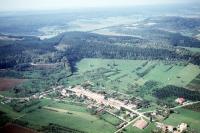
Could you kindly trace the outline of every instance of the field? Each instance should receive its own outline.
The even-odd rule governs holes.
[[[119,60],[99,59],[82,59],[77,65],[77,69],[78,69],[76,73],[79,77],[81,79],[87,80],[91,80],[93,82],[98,82],[102,85],[109,89],[114,90],[118,90],[125,93],[130,89],[138,88],[136,87],[142,85],[147,81],[151,80],[159,82],[162,85],[170,85],[168,84],[184,87],[196,77],[200,72],[200,68],[197,66],[192,64],[188,64],[173,62],[168,63],[160,61],[154,60],[155,61],[137,60]]]
[[[26,88],[34,92],[39,90],[41,91],[45,89],[45,86],[50,86],[49,82],[58,82],[58,77],[62,77],[59,83],[67,86],[81,84],[89,80],[93,84],[91,89],[98,90],[104,90],[107,92],[119,92],[121,96],[115,96],[118,98],[124,96],[125,98],[135,96],[139,96],[146,100],[150,101],[151,107],[149,108],[142,108],[141,111],[154,110],[159,106],[156,102],[157,98],[148,94],[154,86],[151,81],[157,85],[156,87],[162,87],[168,85],[173,85],[183,87],[185,87],[199,77],[200,69],[198,66],[191,64],[187,64],[183,62],[167,62],[156,60],[149,61],[145,60],[127,60],[95,59],[86,58],[77,63],[76,67],[77,69],[73,75],[67,77],[62,75],[68,74],[63,67],[46,71],[42,70],[24,71],[21,76],[31,80],[17,86]],[[70,131],[100,133],[102,132],[107,133],[116,132],[116,126],[122,121],[117,118],[107,113],[96,115],[92,115],[88,109],[83,105],[71,102],[69,97],[62,102],[56,101],[52,99],[44,99],[36,101],[35,104],[27,104],[15,103],[17,107],[22,106],[22,109],[19,113],[15,112],[11,106],[5,104],[0,106],[0,110],[7,113],[9,117],[18,121],[27,123],[26,127],[41,131],[48,131],[55,127],[61,130]],[[181,122],[185,122],[191,125],[192,128],[199,130],[199,113],[184,109],[179,109],[180,114],[173,114],[164,122],[167,123],[177,125]],[[147,133],[154,129],[155,125],[152,122],[145,130],[140,130],[130,125],[124,131],[128,133],[135,132]],[[138,89],[142,89],[142,94],[138,93]],[[45,78],[47,74],[50,78]],[[37,87],[37,90],[33,89]]]
[[[1,132],[10,133],[38,133],[32,130],[18,125],[14,124],[7,124],[1,129],[0,130]]]
[[[4,78],[0,78],[0,91],[3,91],[8,90],[24,82],[26,80],[22,79],[18,79]]]
[[[184,48],[194,53],[200,53],[200,48],[196,48],[188,47],[182,47],[180,48]]]
[[[17,96],[29,96],[34,94],[38,92],[44,91],[44,90],[48,89],[54,85],[59,82],[65,81],[66,79],[71,73],[71,72],[66,64],[64,67],[62,64],[58,64],[54,63],[56,64],[32,64],[32,66],[27,68],[22,71],[12,70],[0,70],[0,77],[7,77],[5,78],[0,78],[0,88],[0,93],[4,95],[10,96],[11,95],[13,96],[17,94]],[[10,90],[8,89],[12,88],[15,87],[15,89],[14,90]],[[5,90],[4,91],[1,91],[1,90]],[[6,90],[9,90],[9,92],[7,91]]]
[[[126,128],[125,129],[124,133],[150,133],[155,127],[155,125],[151,123],[150,123],[147,128],[143,129],[139,129],[135,127],[134,128],[132,124]]]
[[[186,86],[190,89],[199,91],[200,89],[200,75],[197,76],[197,77],[190,82],[190,83]]]
[[[182,109],[177,109],[178,113],[179,112],[178,114],[174,113],[175,114],[170,115],[170,117],[165,120],[164,123],[169,124],[175,126],[176,126],[181,123],[185,122],[185,123],[189,124],[189,125],[191,128],[196,130],[196,132],[200,131],[200,126],[199,128],[200,122],[200,113],[192,111],[187,109],[184,109],[180,108]]]
[[[111,124],[101,119],[94,115],[91,115],[86,109],[86,108],[81,106],[63,103],[49,101],[49,103],[47,107],[45,108],[37,109],[34,111],[25,115],[25,116],[19,119],[19,120],[23,121],[27,121],[29,124],[29,126],[35,129],[39,129],[43,126],[48,126],[49,123],[54,123],[63,126],[81,131],[88,132],[93,132],[95,131],[96,133],[101,132],[109,133],[115,131],[115,127]],[[113,116],[109,116],[113,119],[116,119],[111,117]]]

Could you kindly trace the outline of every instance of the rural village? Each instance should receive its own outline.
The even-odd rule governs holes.
[[[87,86],[93,86],[92,82],[88,81],[86,81],[83,85],[71,86],[67,87],[61,86],[52,87],[52,89],[44,92],[38,93],[29,97],[16,98],[12,97],[8,97],[0,95],[0,97],[4,99],[5,100],[2,100],[1,104],[7,104],[11,102],[13,100],[17,100],[23,103],[24,102],[30,101],[34,99],[52,99],[56,101],[62,101],[67,97],[71,97],[75,98],[82,99],[82,104],[84,104],[93,114],[99,116],[97,115],[101,114],[105,112],[108,113],[121,120],[120,124],[116,126],[117,131],[114,133],[119,133],[124,131],[122,130],[131,125],[141,130],[142,130],[148,127],[149,123],[154,123],[158,129],[165,133],[183,133],[188,130],[187,129],[189,125],[186,123],[181,123],[176,127],[162,123],[162,119],[163,120],[168,117],[172,112],[175,113],[179,113],[174,111],[174,109],[194,104],[199,103],[199,101],[195,102],[190,102],[183,98],[182,97],[175,99],[174,103],[175,102],[180,105],[173,108],[170,108],[164,107],[161,109],[154,110],[150,111],[142,112],[140,110],[143,105],[144,104],[142,99],[140,98],[133,98],[133,100],[125,100],[127,99],[122,100],[116,99],[112,97],[107,97],[105,92],[103,93],[92,92]],[[45,106],[41,107],[41,108],[52,111],[65,113],[69,112],[67,110],[56,108]],[[47,95],[55,94],[59,94],[55,97],[50,97]],[[147,106],[149,105],[144,105]]]

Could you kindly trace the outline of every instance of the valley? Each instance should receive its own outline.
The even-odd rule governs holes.
[[[26,13],[22,12],[17,15],[0,15],[0,132],[12,131],[13,128],[21,132],[68,133],[199,133],[200,116],[200,41],[198,37],[200,33],[200,17],[195,14],[200,12],[200,9],[187,6],[178,7],[171,10],[167,10],[158,8],[137,7],[117,8],[100,10],[93,8],[94,12],[87,10],[44,12]],[[186,9],[191,12],[185,12]]]

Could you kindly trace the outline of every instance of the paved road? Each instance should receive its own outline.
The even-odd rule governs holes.
[[[140,116],[140,117],[144,117],[145,119],[150,120],[150,118],[144,115],[144,113],[139,112],[136,110],[134,110],[126,106],[123,106],[123,107],[132,112]]]

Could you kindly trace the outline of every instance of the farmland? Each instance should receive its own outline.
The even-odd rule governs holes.
[[[72,75],[67,77],[66,80],[60,80],[60,84],[67,86],[75,86],[78,84],[83,85],[89,81],[92,85],[90,90],[95,92],[102,91],[108,94],[107,97],[114,97],[120,100],[129,99],[133,97],[139,97],[144,99],[150,106],[141,108],[141,112],[156,110],[156,108],[161,108],[162,105],[158,104],[158,101],[162,103],[152,92],[158,88],[161,88],[170,85],[181,87],[185,87],[198,77],[200,71],[199,67],[190,63],[172,61],[148,60],[127,60],[113,59],[85,58],[76,64],[76,70]],[[71,97],[60,100],[59,95],[53,91],[53,94],[44,99],[31,101],[23,103],[11,101],[9,106],[4,104],[0,110],[7,113],[11,119],[17,119],[13,121],[18,124],[23,123],[25,127],[31,128],[38,131],[51,131],[52,127],[60,131],[93,132],[97,133],[102,131],[107,133],[114,132],[117,130],[116,126],[122,123],[124,115],[120,115],[120,119],[110,114],[105,112],[101,114],[92,114],[84,104],[83,99]],[[45,78],[42,74],[44,68],[33,71],[24,71],[22,77],[28,78],[29,80]],[[138,129],[131,124],[122,131],[126,132],[149,132],[155,129],[154,123],[150,123],[146,129],[142,130]],[[174,127],[181,122],[185,122],[189,124],[191,128],[197,130],[196,122],[192,117],[187,121],[183,121],[183,119],[178,119],[178,122],[173,121]],[[185,110],[180,110],[180,114],[173,114],[163,122],[167,124],[171,122],[173,118],[181,118],[185,114]],[[32,87],[29,81],[16,86],[27,86],[31,91]],[[176,97],[170,97],[169,103],[175,106],[174,101]],[[47,72],[53,70],[57,70],[54,68],[47,68]],[[60,76],[59,72],[57,78],[54,74],[56,80]],[[186,110],[186,114],[191,112],[190,110]],[[6,90],[3,94],[10,93]],[[61,75],[67,72],[63,71]],[[42,87],[41,81],[38,80]],[[53,99],[57,97],[57,100]]]
[[[20,118],[20,120],[25,121],[27,121],[30,125],[33,128],[37,129],[42,126],[48,126],[49,123],[56,123],[63,126],[68,126],[66,127],[71,128],[86,132],[90,132],[95,131],[98,133],[98,131],[110,132],[114,132],[114,126],[104,121],[99,119],[98,117],[90,115],[86,110],[86,108],[84,107],[79,106],[70,104],[66,104],[55,102],[49,101],[48,107],[55,108],[57,108],[61,110],[67,110],[67,112],[61,111],[54,111],[43,108],[42,109],[38,109],[35,111],[24,116],[25,117]],[[75,124],[78,123],[80,124]]]
[[[187,86],[188,88],[199,91],[200,89],[200,75],[197,75],[199,76],[195,76],[197,77],[191,81]]]
[[[108,98],[114,96],[115,99],[122,100],[130,99],[133,97],[137,97],[141,98],[151,105],[146,106],[148,107],[142,105],[140,112],[153,111],[157,108],[161,108],[162,104],[158,104],[158,98],[153,94],[153,90],[158,91],[157,88],[161,88],[170,85],[181,87],[185,87],[196,78],[198,78],[200,71],[199,67],[190,63],[154,60],[149,61],[147,60],[129,60],[109,59],[85,58],[76,64],[76,71],[70,76],[61,81],[60,83],[66,86],[70,86],[83,85],[87,83],[93,84],[88,89],[95,92],[99,92],[104,91],[107,95]],[[12,101],[9,106],[4,104],[0,110],[7,113],[10,119],[14,119],[14,122],[18,124],[23,123],[23,126],[39,131],[50,131],[53,127],[60,131],[93,132],[97,133],[102,131],[107,133],[114,132],[117,130],[116,126],[120,124],[125,116],[124,114],[119,115],[120,119],[106,112],[98,114],[92,112],[85,106],[90,102],[81,98],[74,98],[74,96],[62,99],[58,93],[52,92],[50,91],[44,99],[36,100],[32,100],[25,104]],[[181,113],[179,114],[172,113],[163,123],[177,125],[181,122],[185,122],[190,125],[193,130],[199,130],[197,126],[199,124],[197,118],[192,116],[194,112],[184,109],[177,109]],[[155,129],[155,123],[151,123],[143,131],[131,125],[122,130],[126,132],[149,132]],[[25,71],[24,74],[32,78],[36,77],[39,78],[39,70],[28,75],[29,71]],[[176,97],[167,97],[169,103],[176,107],[174,101]],[[173,121],[176,117],[178,121]],[[185,77],[191,77],[188,79]],[[175,80],[178,82],[173,82]],[[1,100],[5,102],[7,101]],[[187,121],[183,120],[187,119]]]
[[[161,6],[157,9],[146,7],[130,7],[124,8],[81,10],[65,11],[61,10],[57,11],[39,12],[12,14],[13,12],[0,14],[0,133],[4,127],[11,126],[18,130],[50,133],[159,133],[163,132],[170,133],[199,133],[200,117],[200,48],[199,31],[200,25],[199,8],[195,8],[196,5],[187,6],[181,7],[173,7],[167,10]]]
[[[139,60],[118,60],[98,59],[82,59],[77,65],[77,74],[81,76],[86,75],[83,79],[88,80],[93,76],[87,77],[87,73],[93,73],[100,77],[105,78],[105,80],[101,79],[102,80],[102,84],[105,84],[106,88],[116,89],[120,88],[119,92],[120,91],[126,92],[129,88],[129,86],[133,86],[142,85],[147,81],[153,80],[158,82],[162,85],[170,85],[168,84],[184,87],[191,81],[200,73],[200,69],[198,66],[191,64],[187,64],[176,62],[169,62],[169,63],[153,60],[155,61]],[[155,66],[151,70],[141,77],[138,73],[143,72],[149,68],[153,67],[151,66]],[[113,86],[116,82],[117,86],[117,87]],[[134,90],[134,87],[130,88]]]
[[[26,80],[22,79],[14,79],[4,78],[0,78],[0,91],[4,91],[12,88],[24,82]]]

